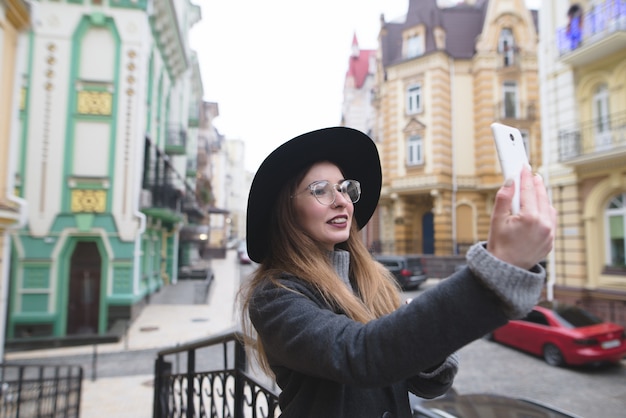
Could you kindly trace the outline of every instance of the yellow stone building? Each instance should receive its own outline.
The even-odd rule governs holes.
[[[543,5],[541,11],[541,24],[542,110],[543,136],[545,142],[547,174],[554,204],[560,215],[554,251],[552,255],[548,290],[551,297],[584,306],[603,318],[626,326],[626,263],[625,259],[626,223],[626,0],[586,1],[574,3],[559,1]]]
[[[374,135],[380,147],[383,167],[383,187],[379,209],[381,220],[380,251],[384,253],[413,253],[445,255],[463,254],[472,243],[486,239],[494,196],[503,181],[489,125],[496,121],[517,127],[522,131],[531,163],[538,168],[542,158],[539,113],[536,12],[529,11],[523,0],[467,1],[448,8],[439,7],[437,1],[410,0],[406,17],[388,22],[381,16],[375,101],[379,115]]]

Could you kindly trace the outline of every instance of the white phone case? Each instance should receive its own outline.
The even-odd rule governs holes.
[[[515,191],[512,204],[512,213],[517,214],[520,209],[520,177],[523,166],[528,164],[528,160],[521,132],[516,128],[498,123],[492,123],[491,127],[502,171],[503,175],[505,179],[513,179],[514,183]]]

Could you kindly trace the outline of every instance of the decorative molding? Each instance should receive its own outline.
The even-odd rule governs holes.
[[[102,213],[106,210],[106,190],[86,190],[76,189],[71,191],[71,211],[75,213],[77,212]]]
[[[133,135],[132,127],[133,111],[133,103],[135,95],[135,84],[137,77],[136,73],[137,65],[134,60],[137,58],[137,52],[133,49],[128,49],[127,55],[129,62],[126,68],[127,73],[126,80],[127,85],[126,94],[127,97],[126,104],[124,139],[123,176],[122,182],[123,186],[122,197],[122,216],[125,216],[129,210],[128,194],[129,195],[128,187],[132,183],[129,177],[131,169],[130,152]]]
[[[44,56],[46,65],[45,75],[47,80],[44,86],[45,90],[44,97],[43,126],[43,135],[41,156],[40,189],[40,194],[39,211],[42,215],[45,211],[45,207],[46,197],[45,193],[47,188],[47,177],[48,155],[50,144],[50,131],[52,107],[52,92],[54,88],[55,65],[57,60],[55,56],[56,48],[56,43],[50,42],[46,47],[48,54]]]
[[[177,78],[186,71],[189,66],[188,58],[186,54],[187,48],[179,27],[178,16],[172,0],[153,0],[153,12],[150,16],[154,35],[171,78]]]
[[[78,92],[77,99],[77,113],[84,115],[104,115],[108,116],[111,115],[112,109],[112,102],[113,98],[111,93],[105,92],[83,90]]]
[[[436,175],[421,175],[423,176],[407,177],[398,178],[392,180],[391,185],[391,189],[399,191],[405,189],[423,189],[425,190],[434,187],[438,186],[438,180]]]

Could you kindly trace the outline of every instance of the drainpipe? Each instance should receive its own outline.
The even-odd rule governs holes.
[[[137,234],[135,239],[134,248],[133,281],[133,293],[138,294],[139,290],[140,278],[141,280],[140,273],[141,273],[140,268],[142,252],[141,249],[142,237],[145,231],[146,225],[146,216],[137,209],[134,211],[134,215],[138,220],[139,226],[137,230]]]
[[[451,106],[451,116],[450,120],[452,121],[451,128],[451,164],[452,187],[451,210],[452,232],[453,255],[458,255],[457,235],[457,223],[456,200],[458,187],[457,183],[456,172],[455,151],[454,118],[454,102],[455,98],[454,93],[454,77],[455,75],[454,70],[455,68],[453,59],[450,59],[450,76]]]
[[[137,186],[135,190],[133,215],[137,218],[139,224],[137,230],[134,244],[133,263],[133,294],[137,295],[140,289],[141,271],[141,264],[142,250],[141,252],[142,237],[146,229],[146,215],[139,210],[140,198],[141,197],[142,173],[144,163],[143,154],[144,156],[145,137],[143,141],[137,141],[136,150],[138,156],[135,168],[136,172],[137,180],[136,182]]]
[[[549,118],[541,119],[542,156],[543,179],[548,192],[549,199],[553,203],[553,189],[550,183],[550,141]],[[546,69],[544,59],[544,55],[540,49],[538,58],[539,60],[539,76],[541,113],[548,108],[547,99],[547,84],[542,80],[546,80],[545,73]],[[548,302],[553,300],[553,290],[556,280],[555,251],[554,247],[548,256],[549,269],[548,272],[548,280],[546,284],[546,295]],[[542,5],[542,7],[550,7],[552,11],[548,14],[544,14],[543,19],[540,14],[540,21],[547,18],[554,19],[555,15],[555,2],[550,2],[547,4]],[[554,45],[553,38],[550,45]]]

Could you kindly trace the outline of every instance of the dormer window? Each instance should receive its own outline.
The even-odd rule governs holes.
[[[407,58],[412,58],[420,56],[424,54],[424,40],[422,35],[416,34],[418,35],[413,35],[408,38],[406,42],[407,42],[406,48]]]

